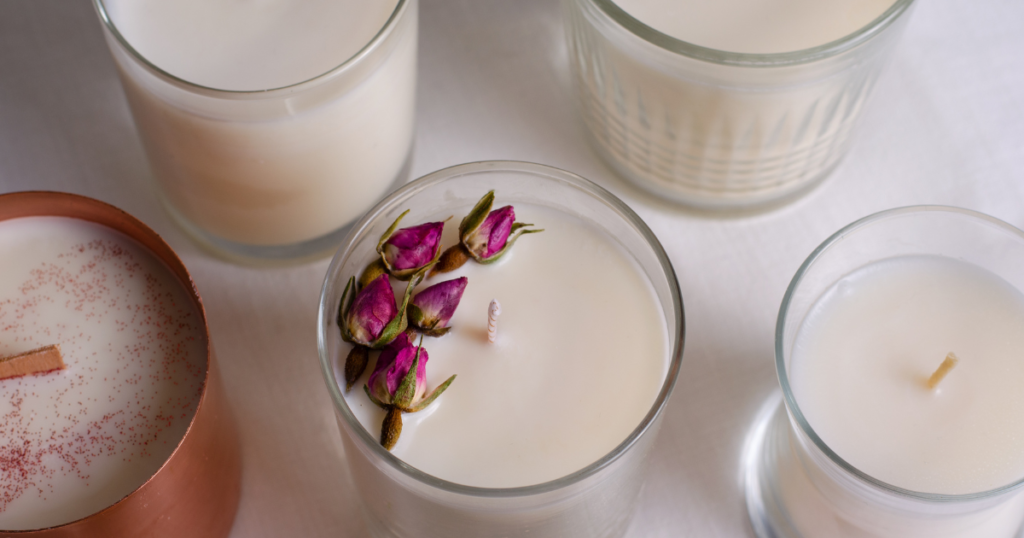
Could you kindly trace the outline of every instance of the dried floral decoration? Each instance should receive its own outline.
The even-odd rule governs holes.
[[[453,315],[460,301],[468,282],[468,278],[462,277],[457,279],[445,281],[431,286],[418,293],[411,301],[408,308],[409,324],[427,336],[441,336],[449,331],[448,323]]]
[[[515,214],[513,206],[507,206],[491,211],[495,197],[495,191],[491,190],[486,194],[460,223],[460,243],[446,250],[432,270],[432,275],[452,271],[460,267],[471,258],[479,263],[488,264],[495,262],[505,255],[519,237],[526,234],[542,232],[542,229],[529,229],[533,224],[515,222]]]
[[[428,406],[449,387],[456,377],[454,374],[427,396],[426,364],[430,356],[422,346],[422,335],[418,346],[413,346],[407,334],[403,333],[381,352],[374,370],[364,390],[372,402],[388,412],[382,425],[381,442],[385,449],[391,450],[397,441],[402,429],[401,413],[414,413]]]
[[[449,323],[459,304],[469,279],[462,277],[431,285],[412,297],[413,290],[427,274],[444,273],[458,268],[471,258],[482,264],[493,263],[506,253],[521,235],[543,231],[538,229],[526,229],[533,224],[516,223],[513,206],[506,206],[493,211],[494,191],[489,191],[462,221],[459,229],[460,243],[441,253],[441,244],[444,222],[432,222],[399,229],[400,222],[410,211],[403,212],[381,236],[376,249],[379,257],[369,264],[358,278],[350,277],[339,305],[337,320],[344,341],[354,344],[345,362],[346,390],[350,390],[367,368],[370,350],[382,349],[364,390],[371,401],[387,411],[381,430],[381,444],[390,451],[400,436],[402,425],[401,414],[416,412],[431,404],[455,379],[454,374],[427,396],[426,389],[426,365],[429,357],[422,345],[423,335],[416,346],[412,345],[412,334],[418,332],[426,336],[438,337],[450,332]],[[390,277],[408,282],[401,304],[397,306]]]
[[[345,369],[347,389],[351,387],[364,372],[368,359],[368,348],[379,349],[387,345],[407,328],[406,308],[417,279],[412,280],[407,287],[401,306],[396,308],[394,294],[387,274],[382,274],[357,292],[354,277],[350,279],[343,293],[338,312],[337,320],[343,340],[354,345],[346,361]]]

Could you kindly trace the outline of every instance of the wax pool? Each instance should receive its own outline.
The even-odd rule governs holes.
[[[893,0],[614,0],[627,13],[655,29],[678,39],[701,46],[725,51],[745,53],[779,53],[807,49],[839,39],[854,32],[870,23],[893,4]]]
[[[977,493],[1007,485],[1024,478],[1024,295],[1002,279],[973,265],[944,257],[910,256],[872,263],[846,276],[826,292],[808,314],[797,335],[789,368],[793,393],[809,424],[835,453],[861,471],[891,485],[918,492],[941,494]],[[961,360],[935,390],[929,390],[925,383],[950,351]]]
[[[517,220],[532,223],[546,231],[522,237],[501,261],[491,266],[469,262],[460,270],[430,279],[423,286],[464,275],[470,279],[447,336],[423,340],[430,357],[427,369],[429,391],[453,373],[458,376],[448,390],[425,411],[405,415],[402,435],[391,453],[424,472],[456,483],[484,487],[518,487],[550,481],[577,471],[615,449],[640,423],[653,404],[666,376],[669,348],[666,324],[653,287],[634,260],[601,231],[579,220],[543,207],[516,204]],[[361,389],[368,374],[345,396],[354,414],[373,437],[378,437],[384,413],[370,402]],[[496,344],[487,343],[487,309],[492,298],[501,302]],[[445,245],[454,244],[457,222],[448,222]],[[396,291],[404,290],[404,283],[395,284]],[[344,379],[338,363],[337,379]]]
[[[269,0],[249,3],[230,0],[103,0],[112,24],[147,62],[191,84],[223,90],[258,92],[247,94],[216,93],[172,83],[153,75],[112,37],[108,37],[131,109],[157,183],[176,215],[221,240],[256,246],[290,245],[320,238],[355,220],[386,193],[399,174],[411,146],[415,87],[417,2],[409,0],[387,36],[367,47],[388,23],[399,1],[327,0]],[[317,82],[267,94],[261,91],[292,86],[319,77]],[[321,77],[351,59],[346,68]]]
[[[134,241],[108,228],[76,219],[52,217],[30,217],[0,222],[0,249],[4,261],[0,268],[0,356],[8,356],[52,344],[60,344],[67,369],[51,373],[0,380],[0,529],[11,530],[42,528],[67,523],[100,511],[138,488],[159,469],[180,441],[195,412],[204,382],[207,343],[202,321],[186,291],[169,269]]]

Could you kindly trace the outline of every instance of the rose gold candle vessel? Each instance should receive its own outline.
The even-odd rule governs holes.
[[[0,195],[0,221],[31,216],[54,216],[75,218],[96,223],[118,231],[137,241],[166,264],[187,290],[201,318],[206,338],[206,372],[204,386],[196,412],[184,436],[174,451],[157,472],[138,488],[111,506],[84,518],[51,528],[20,531],[0,531],[0,537],[25,537],[42,538],[89,537],[222,538],[228,534],[234,520],[240,492],[241,461],[237,432],[227,405],[221,380],[214,360],[203,303],[189,273],[173,250],[149,227],[120,209],[96,200],[72,194],[53,192],[18,192]]]

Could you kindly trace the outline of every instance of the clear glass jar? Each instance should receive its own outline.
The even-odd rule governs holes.
[[[321,296],[318,321],[318,346],[322,372],[334,404],[348,467],[372,537],[454,537],[592,538],[621,536],[627,528],[645,475],[647,457],[656,436],[664,409],[678,375],[682,357],[684,326],[682,300],[670,261],[652,232],[632,210],[605,190],[576,175],[541,165],[512,162],[485,162],[460,165],[433,173],[407,184],[379,204],[357,223],[330,265]],[[531,486],[504,488],[473,487],[447,481],[414,468],[381,447],[377,437],[361,425],[338,386],[344,386],[344,346],[334,320],[348,276],[359,272],[374,255],[381,234],[403,210],[411,210],[404,223],[422,222],[443,213],[457,215],[470,209],[488,189],[497,189],[503,203],[545,206],[586,221],[615,240],[633,257],[652,285],[665,320],[669,346],[665,379],[647,415],[616,448],[588,466],[561,478]]]
[[[330,71],[291,86],[254,91],[228,91],[200,86],[167,73],[136,51],[120,32],[102,0],[94,0],[161,198],[176,220],[202,244],[232,259],[292,259],[327,253],[338,245],[347,227],[404,179],[413,138],[416,73],[418,0],[400,0],[387,22],[361,50]]]
[[[564,0],[570,57],[579,109],[598,153],[625,178],[655,194],[689,205],[707,208],[731,208],[771,203],[803,192],[828,175],[848,149],[853,128],[869,94],[906,21],[913,0],[899,0],[866,27],[835,41],[795,52],[763,54],[727,52],[694,45],[659,32],[626,13],[611,0]]]
[[[958,208],[921,206],[885,211],[854,222],[829,238],[810,255],[795,275],[783,299],[776,328],[775,353],[784,406],[779,406],[777,398],[769,402],[750,433],[744,463],[748,512],[759,538],[806,538],[829,537],[860,538],[1016,538],[1024,532],[1024,478],[985,492],[952,495],[913,491],[888,484],[856,468],[826,444],[805,417],[790,384],[789,368],[798,331],[824,292],[849,273],[875,261],[925,254],[964,261],[993,273],[1017,289],[1024,291],[1024,232],[990,216]]]

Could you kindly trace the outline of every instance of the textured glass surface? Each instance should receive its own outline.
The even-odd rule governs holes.
[[[622,175],[648,190],[688,204],[711,207],[745,206],[778,200],[810,186],[830,172],[846,152],[856,120],[904,24],[911,0],[901,0],[866,28],[846,38],[804,51],[776,54],[742,54],[717,51],[679,41],[651,29],[605,0],[565,0],[567,32],[578,106],[598,152]]]

